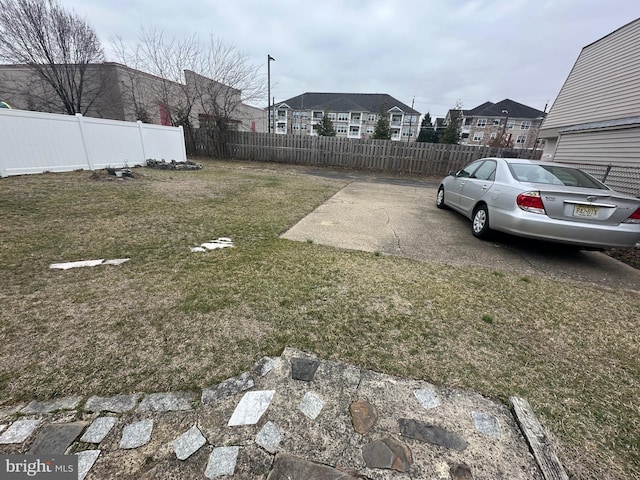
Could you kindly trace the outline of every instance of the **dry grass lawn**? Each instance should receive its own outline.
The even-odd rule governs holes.
[[[304,175],[298,167],[260,164],[205,161],[205,169],[193,173],[135,169],[135,179],[115,181],[86,171],[0,179],[0,405],[77,394],[101,394],[201,389],[241,372],[264,355],[278,355],[286,345],[386,373],[424,379],[438,384],[472,389],[504,402],[513,394],[526,397],[559,444],[561,459],[574,479],[640,478],[640,349],[640,294],[482,269],[461,268],[282,240],[277,236],[345,185],[342,181]],[[132,258],[122,266],[102,266],[64,271],[48,269],[51,263],[91,259]],[[190,254],[189,247],[222,236],[233,238],[237,248]]]

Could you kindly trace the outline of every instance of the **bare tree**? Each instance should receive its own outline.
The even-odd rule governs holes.
[[[100,41],[91,26],[78,16],[63,9],[53,0],[0,0],[0,60],[8,63],[25,65],[40,78],[53,95],[50,102],[55,99],[63,111],[69,114],[86,113],[105,86],[100,69],[90,68],[91,64],[102,62],[104,57]],[[46,89],[42,93],[46,97]]]
[[[162,112],[169,118],[172,125],[183,125],[188,142],[192,139],[196,122],[216,140],[222,139],[221,134],[234,126],[242,117],[242,105],[244,101],[256,101],[264,95],[264,82],[258,68],[250,65],[247,56],[213,36],[204,48],[195,36],[181,40],[167,37],[158,29],[142,31],[136,47],[128,48],[120,41],[113,46],[119,61],[131,68],[127,88],[129,100],[133,105],[159,105]],[[145,72],[156,77],[155,82],[145,82],[143,76]]]

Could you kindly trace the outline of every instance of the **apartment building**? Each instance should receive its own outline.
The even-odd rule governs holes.
[[[387,94],[333,93],[305,93],[278,103],[271,107],[269,116],[272,120],[272,129],[276,134],[317,135],[318,125],[326,113],[336,129],[337,137],[358,138],[372,138],[380,114],[388,115],[392,140],[416,141],[419,130],[419,112]]]
[[[508,99],[496,103],[486,102],[470,110],[462,110],[461,139],[459,144],[483,146],[488,146],[492,140],[499,136],[503,136],[516,148],[523,148],[528,149],[541,147],[538,137],[539,129],[547,113]],[[451,109],[444,122],[449,123],[451,116]]]

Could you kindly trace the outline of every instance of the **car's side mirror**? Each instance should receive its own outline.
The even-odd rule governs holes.
[[[447,174],[450,176],[456,176],[457,172],[453,171],[451,171]]]

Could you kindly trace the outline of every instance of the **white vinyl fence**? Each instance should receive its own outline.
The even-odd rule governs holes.
[[[17,110],[0,109],[0,177],[35,173],[71,171],[82,169],[94,170],[109,167],[119,168],[127,166],[145,165],[147,159],[186,161],[186,152],[182,127],[175,127],[83,117],[80,113],[74,116]]]

